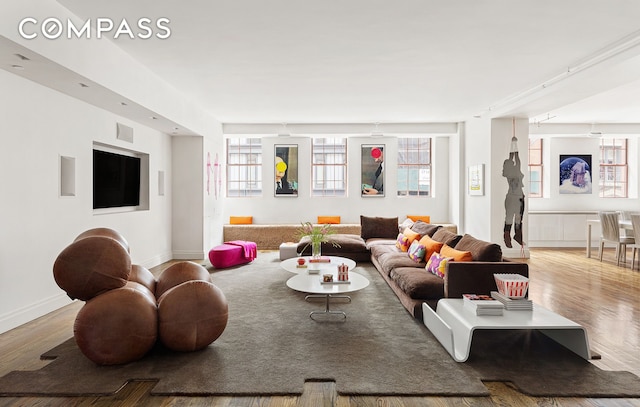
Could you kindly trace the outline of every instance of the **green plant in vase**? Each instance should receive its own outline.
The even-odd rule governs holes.
[[[307,244],[303,249],[303,252],[310,244],[312,249],[312,258],[319,258],[321,255],[321,247],[322,243],[330,243],[335,247],[340,247],[340,245],[331,239],[331,235],[336,234],[335,230],[330,226],[332,224],[314,225],[310,222],[303,222],[298,232],[301,239],[306,238],[309,240]]]

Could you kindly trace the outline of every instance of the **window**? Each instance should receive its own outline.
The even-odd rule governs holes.
[[[229,138],[227,141],[227,197],[237,197],[262,196],[262,150],[261,139],[257,138]]]
[[[600,189],[599,196],[610,198],[627,198],[628,192],[627,188],[628,182],[627,151],[627,139],[606,139],[601,139],[600,154]]]
[[[397,196],[427,196],[431,195],[431,138],[398,138],[398,151]]]
[[[347,164],[347,147],[345,138],[313,138],[312,149],[312,196],[346,196]]]
[[[543,147],[543,143],[541,138],[537,139],[529,139],[528,155],[529,155],[528,163],[529,175],[529,198],[539,198],[543,197],[543,167],[542,163]]]

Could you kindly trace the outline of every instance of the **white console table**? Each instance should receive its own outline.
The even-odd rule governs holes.
[[[469,356],[474,332],[481,329],[498,330],[514,329],[531,330],[538,330],[588,361],[591,357],[586,331],[582,326],[543,307],[535,305],[532,311],[510,311],[505,309],[502,316],[477,316],[473,311],[464,308],[463,299],[441,299],[437,305],[437,311],[433,311],[427,304],[423,302],[423,321],[427,327],[457,362],[465,362]]]

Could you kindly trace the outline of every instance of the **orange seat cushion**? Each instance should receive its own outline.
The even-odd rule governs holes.
[[[428,215],[407,215],[407,219],[408,218],[415,222],[419,220],[424,222],[426,223],[430,223],[430,216]]]
[[[235,224],[237,225],[242,224],[253,224],[253,217],[251,216],[231,216],[230,219],[230,224]]]
[[[341,222],[341,217],[339,216],[318,216],[317,219],[317,223],[320,224],[340,224]]]

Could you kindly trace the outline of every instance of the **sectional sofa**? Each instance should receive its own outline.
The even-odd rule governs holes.
[[[519,274],[528,277],[528,264],[503,259],[500,245],[477,239],[470,235],[459,235],[441,226],[420,221],[398,223],[398,218],[381,218],[361,216],[361,235],[337,234],[332,236],[334,241],[339,247],[329,244],[323,244],[322,251],[323,255],[340,256],[350,258],[358,262],[371,261],[405,308],[416,318],[422,321],[422,303],[426,302],[434,310],[438,300],[444,298],[460,298],[465,293],[487,294],[497,289],[493,273]],[[306,255],[310,250],[302,239],[298,245],[298,252]]]

